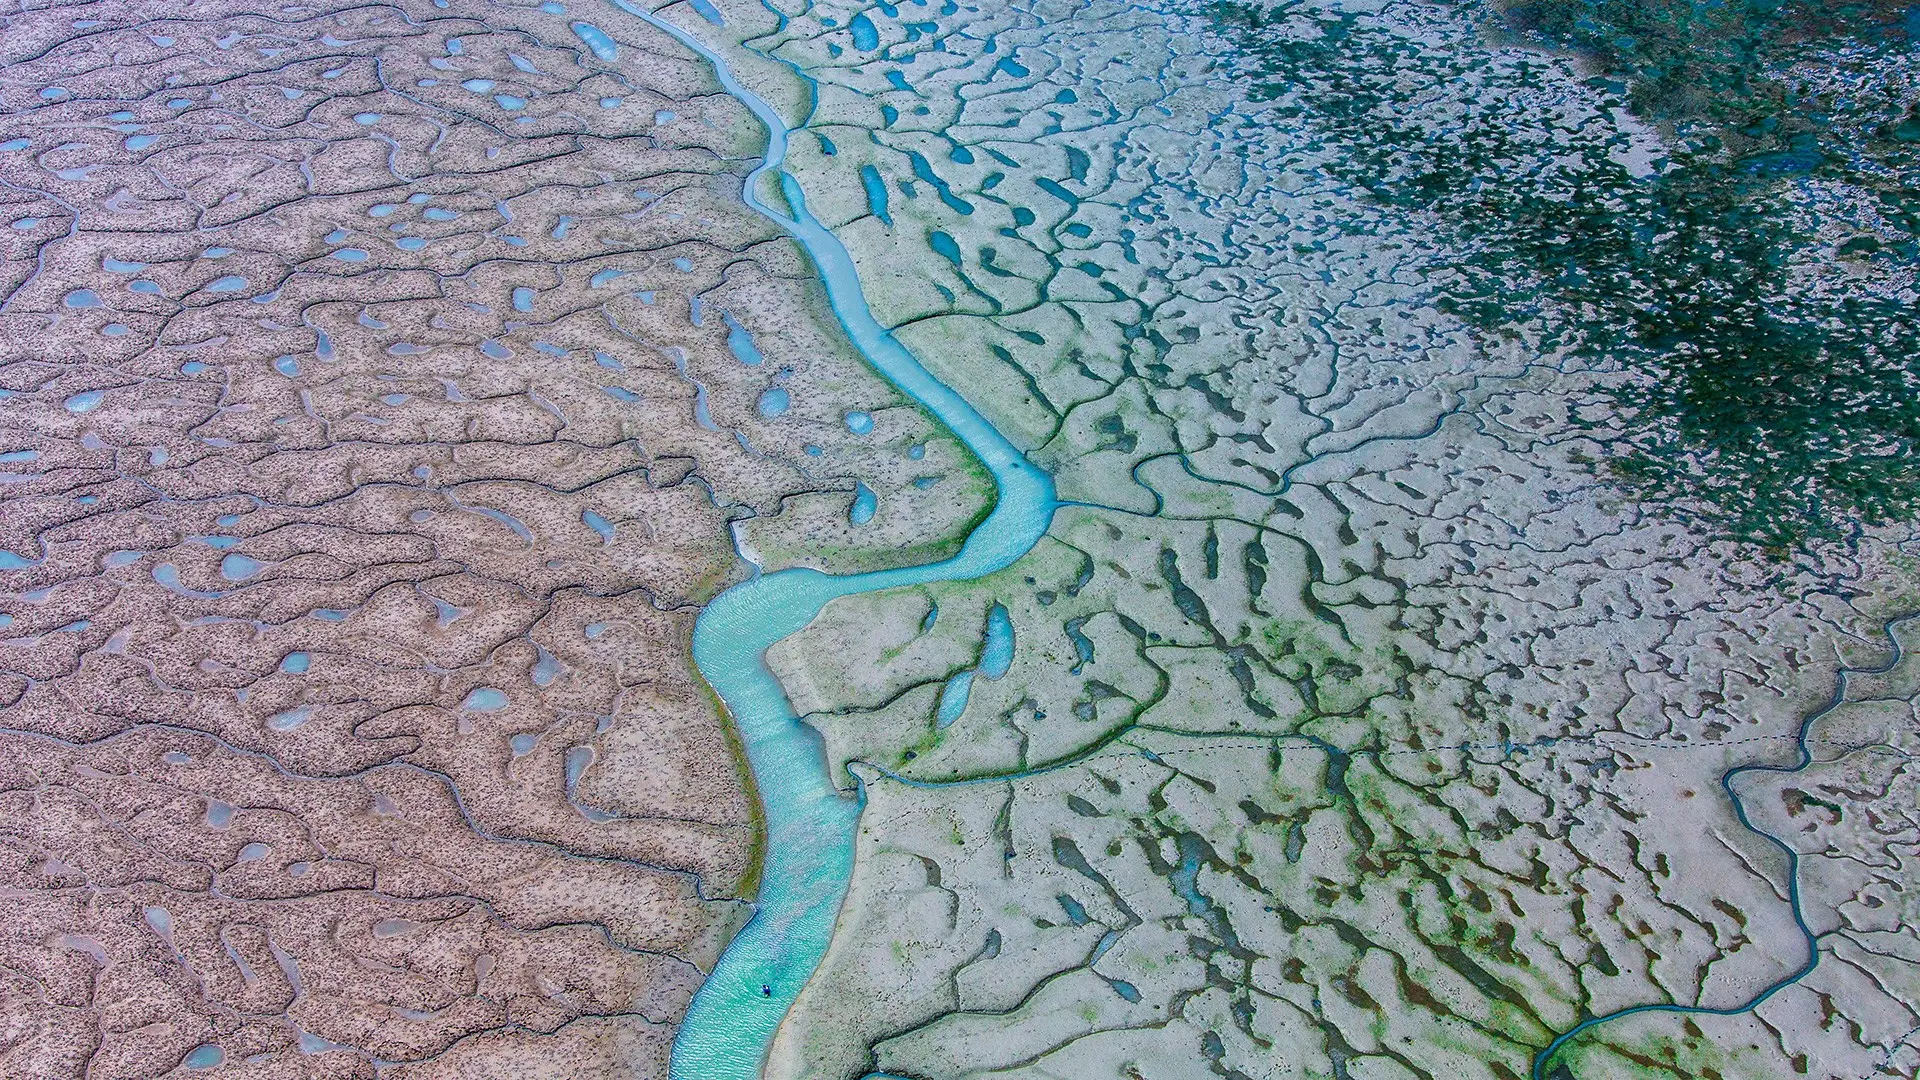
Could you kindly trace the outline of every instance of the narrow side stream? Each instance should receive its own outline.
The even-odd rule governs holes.
[[[1797,969],[1764,987],[1742,1004],[1724,1007],[1658,1003],[1631,1006],[1605,1014],[1588,1017],[1555,1038],[1534,1057],[1530,1080],[1549,1080],[1548,1068],[1566,1045],[1584,1033],[1606,1023],[1644,1013],[1666,1013],[1678,1015],[1735,1016],[1754,1011],[1774,995],[1801,981],[1820,964],[1820,936],[1809,926],[1802,903],[1799,852],[1782,837],[1755,824],[1749,816],[1745,800],[1735,786],[1738,778],[1750,773],[1788,775],[1801,772],[1816,763],[1808,742],[1815,724],[1848,701],[1850,676],[1886,674],[1903,661],[1906,647],[1894,630],[1920,618],[1920,614],[1907,614],[1887,620],[1881,628],[1891,647],[1885,663],[1868,667],[1844,667],[1837,673],[1834,692],[1825,704],[1802,719],[1796,734],[1797,761],[1790,765],[1749,764],[1736,766],[1723,773],[1718,781],[1742,826],[1771,842],[1785,857],[1787,898],[1796,927],[1804,941],[1807,957]]]
[[[671,1068],[672,1080],[748,1080],[759,1076],[774,1033],[826,950],[851,873],[860,802],[842,797],[829,779],[818,734],[801,723],[763,658],[769,646],[808,624],[833,598],[925,582],[978,578],[1007,566],[1031,549],[1048,528],[1056,505],[1053,483],[961,396],[931,375],[874,317],[866,303],[851,257],[834,235],[808,212],[799,183],[780,169],[789,133],[771,106],[736,81],[723,58],[684,30],[625,0],[609,2],[656,27],[706,59],[724,89],[750,109],[770,132],[765,160],[745,178],[743,200],[794,236],[810,257],[842,329],[871,366],[953,432],[991,472],[999,494],[994,508],[951,559],[915,567],[844,576],[797,568],[757,577],[722,593],[699,616],[693,639],[693,661],[727,706],[745,746],[766,814],[767,850],[756,914],[728,948],[694,1000],[674,1045]],[[759,179],[772,170],[795,217],[765,205],[754,193]]]

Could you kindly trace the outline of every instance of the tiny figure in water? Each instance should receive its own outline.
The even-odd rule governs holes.
[[[762,991],[763,996],[771,998],[771,989],[769,984],[763,984]]]

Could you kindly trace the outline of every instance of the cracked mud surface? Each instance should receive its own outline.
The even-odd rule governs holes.
[[[992,496],[966,451],[865,369],[842,340],[797,249],[739,201],[765,136],[687,50],[628,15],[418,4],[81,4],[5,14],[0,113],[0,430],[5,509],[0,518],[0,830],[6,837],[0,1072],[17,1077],[494,1077],[665,1076],[668,1046],[691,995],[747,912],[758,858],[754,795],[721,716],[686,655],[697,606],[760,562],[866,568],[943,551]],[[860,526],[849,512],[862,491],[880,508]]]

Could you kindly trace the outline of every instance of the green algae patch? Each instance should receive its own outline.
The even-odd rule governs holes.
[[[1386,640],[1366,647],[1331,638],[1332,625],[1293,619],[1272,620],[1260,629],[1260,641],[1282,675],[1291,681],[1308,684],[1310,717],[1363,713],[1375,699],[1394,695],[1396,680],[1410,673],[1410,662]]]
[[[1615,1037],[1586,1032],[1565,1044],[1545,1063],[1541,1074],[1548,1080],[1657,1080],[1664,1077],[1679,1080],[1730,1080],[1771,1075],[1773,1064],[1763,1057],[1758,1046],[1729,1046],[1728,1040],[1710,1037],[1689,1019],[1669,1017],[1661,1023],[1679,1029],[1675,1035],[1663,1032]]]
[[[1778,552],[1920,514],[1920,332],[1907,279],[1920,249],[1920,109],[1902,65],[1884,61],[1909,44],[1886,5],[1599,3],[1513,4],[1501,32],[1581,56],[1591,89],[1641,126],[1559,140],[1498,110],[1469,103],[1458,119],[1410,104],[1459,80],[1479,80],[1479,91],[1526,94],[1564,54],[1488,74],[1406,38],[1364,29],[1350,19],[1313,21],[1255,5],[1219,2],[1209,9],[1217,25],[1241,44],[1256,94],[1289,122],[1309,124],[1330,142],[1325,167],[1382,206],[1435,221],[1435,267],[1449,279],[1442,305],[1491,338],[1517,326],[1586,368],[1597,397],[1581,418],[1608,450],[1615,479],[1674,505],[1721,535]]]
[[[764,803],[746,749],[743,737],[730,711],[696,665],[688,665],[695,677],[695,683],[718,719],[729,757],[751,810],[752,837],[747,865],[733,891],[741,898],[749,900],[758,894],[767,856],[768,832]],[[687,642],[688,656],[691,651],[690,636]]]

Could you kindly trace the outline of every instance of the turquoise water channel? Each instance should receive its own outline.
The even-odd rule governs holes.
[[[766,857],[755,915],[726,951],[693,1002],[672,1050],[672,1080],[747,1080],[758,1076],[777,1028],[825,952],[851,874],[860,801],[841,796],[828,775],[818,734],[801,723],[763,657],[770,645],[807,625],[828,602],[838,597],[913,584],[977,578],[1004,568],[1031,549],[1048,528],[1056,505],[1053,482],[962,397],[930,374],[871,314],[847,249],[806,209],[803,190],[780,166],[790,133],[771,106],[736,81],[723,58],[685,31],[624,0],[609,2],[660,29],[708,60],[723,88],[750,109],[770,132],[764,161],[747,176],[742,194],[748,205],[789,231],[809,255],[842,329],[871,366],[953,432],[989,470],[999,490],[995,507],[950,560],[851,576],[796,569],[758,576],[719,595],[698,618],[693,641],[693,661],[726,705],[740,734],[763,802],[767,831]],[[754,188],[770,171],[794,214],[792,218],[760,201]]]

